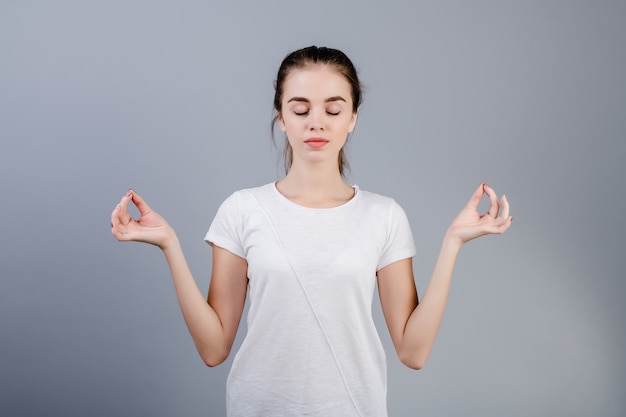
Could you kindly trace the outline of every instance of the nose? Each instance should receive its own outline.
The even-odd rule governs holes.
[[[309,130],[312,131],[323,131],[324,129],[324,112],[311,110],[310,113],[309,126]]]

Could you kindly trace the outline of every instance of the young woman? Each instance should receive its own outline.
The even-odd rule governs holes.
[[[378,285],[381,305],[397,354],[404,364],[417,370],[424,366],[442,319],[456,257],[463,244],[482,235],[505,232],[510,225],[509,204],[503,195],[502,208],[493,189],[482,183],[448,229],[429,284],[419,304],[412,269],[415,247],[406,215],[394,199],[367,192],[345,183],[343,146],[356,124],[362,91],[353,64],[340,50],[312,47],[290,53],[282,63],[277,76],[274,104],[276,121],[287,138],[285,154],[287,173],[282,180],[259,187],[236,192],[223,202],[205,238],[213,249],[212,275],[207,301],[197,286],[188,267],[174,230],[131,189],[125,194],[112,214],[112,233],[118,240],[148,242],[161,248],[170,267],[182,313],[200,355],[208,366],[219,365],[229,356],[249,290],[248,332],[233,364],[227,383],[228,416],[386,416],[386,367],[384,353],[372,319],[371,308],[374,286]],[[490,200],[489,210],[482,215],[476,210],[484,193]],[[126,210],[132,200],[141,216],[135,221]]]

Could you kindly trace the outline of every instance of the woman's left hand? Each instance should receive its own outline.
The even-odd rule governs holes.
[[[450,226],[447,233],[448,237],[456,239],[461,245],[475,238],[489,234],[502,234],[510,227],[513,217],[509,215],[510,209],[508,201],[504,195],[501,197],[501,206],[494,190],[486,184],[482,183],[471,197],[467,204],[454,220]],[[490,200],[490,205],[488,211],[482,215],[478,212],[478,205],[484,194],[486,193]]]

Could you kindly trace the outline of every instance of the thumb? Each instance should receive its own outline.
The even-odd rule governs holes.
[[[143,216],[148,214],[152,212],[152,210],[142,197],[133,190],[131,190],[131,197],[133,202],[139,211],[140,212],[140,216]]]

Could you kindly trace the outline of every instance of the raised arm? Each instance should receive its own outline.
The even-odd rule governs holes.
[[[244,305],[247,287],[247,264],[245,260],[219,247],[213,247],[213,269],[208,300],[204,298],[192,275],[175,232],[162,216],[152,210],[138,194],[130,189],[122,198],[118,206],[113,210],[111,218],[112,234],[120,241],[135,241],[148,243],[157,246],[163,251],[170,269],[182,313],[200,356],[208,366],[215,366],[223,362],[228,357],[234,341]],[[138,209],[141,215],[137,220],[133,219],[128,212],[128,205],[132,202]]]
[[[467,242],[482,235],[503,233],[511,226],[512,218],[509,213],[509,204],[505,196],[502,197],[502,212],[494,189],[485,184],[481,184],[448,229],[444,237],[439,256],[428,285],[420,303],[418,300],[413,275],[411,259],[405,259],[387,266],[378,272],[379,291],[383,312],[396,350],[401,361],[410,368],[419,369],[423,367],[430,353],[443,317],[453,271],[459,250]],[[478,214],[478,204],[485,193],[490,198],[490,207],[484,215]]]

